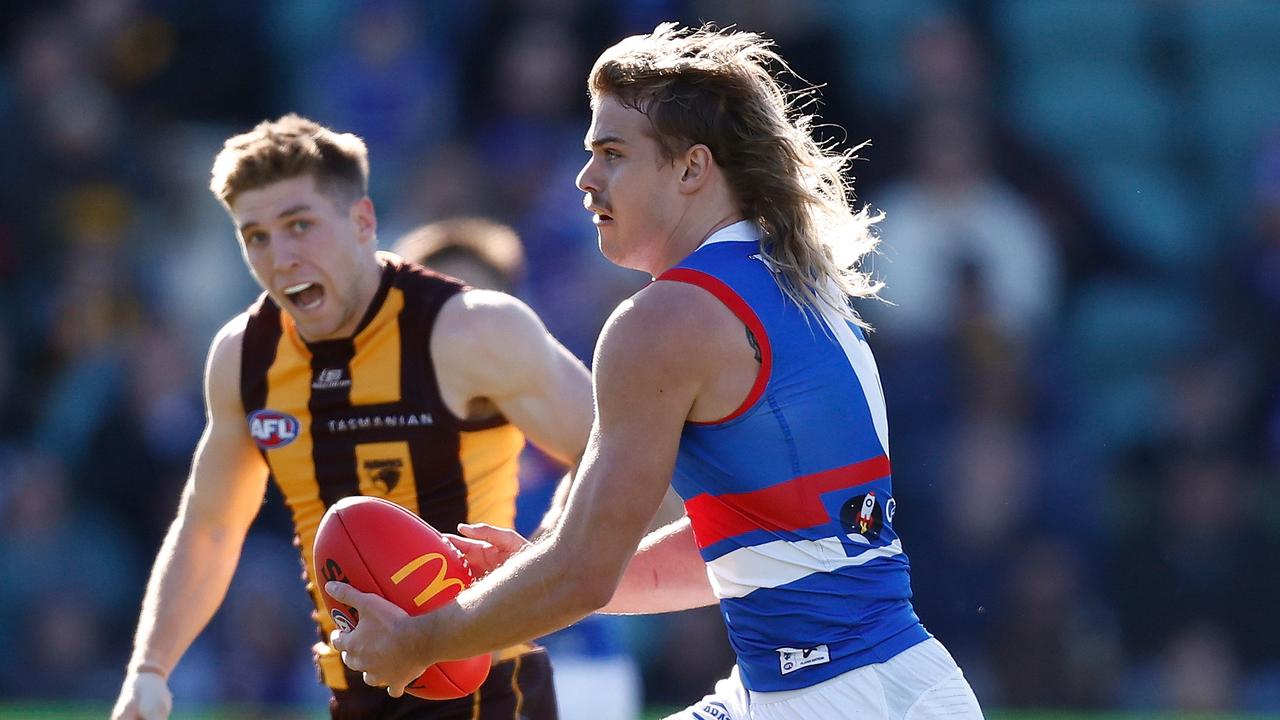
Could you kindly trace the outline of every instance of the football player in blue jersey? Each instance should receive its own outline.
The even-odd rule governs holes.
[[[600,336],[594,363],[596,421],[564,513],[551,532],[534,542],[488,528],[466,528],[473,542],[459,541],[477,563],[499,566],[441,610],[413,618],[381,598],[333,583],[332,595],[361,609],[360,625],[333,638],[347,665],[395,695],[433,661],[466,657],[563,627],[592,612],[662,612],[719,603],[738,662],[714,692],[676,717],[771,718],[865,718],[982,717],[973,691],[945,648],[924,629],[912,608],[907,557],[896,531],[885,407],[877,371],[852,300],[875,297],[879,287],[857,264],[875,246],[875,214],[852,209],[844,156],[822,147],[770,68],[786,68],[768,41],[753,33],[660,26],[651,34],[629,38],[602,53],[588,78],[593,117],[584,143],[590,156],[578,178],[604,253],[613,263],[649,273],[657,280],[618,307]],[[669,482],[684,498],[687,515],[642,538]]]

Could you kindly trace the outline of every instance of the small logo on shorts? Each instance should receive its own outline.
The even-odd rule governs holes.
[[[782,676],[793,672],[810,666],[830,663],[829,647],[825,644],[810,648],[780,648],[776,650],[780,656],[780,668]]]
[[[709,701],[702,704],[693,715],[700,720],[733,720],[727,708],[722,702],[716,701]]]

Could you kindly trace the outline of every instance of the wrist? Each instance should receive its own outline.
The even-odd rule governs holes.
[[[409,618],[408,631],[404,635],[409,641],[407,645],[414,661],[427,665],[451,658],[447,655],[448,649],[445,639],[439,631],[440,625],[440,616],[454,605],[449,603],[438,610]]]
[[[147,674],[156,675],[167,682],[169,676],[170,670],[157,662],[151,661],[142,661],[131,666],[130,672],[135,675]]]

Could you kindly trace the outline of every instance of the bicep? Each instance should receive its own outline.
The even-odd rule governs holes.
[[[214,342],[206,369],[205,390],[207,422],[193,458],[192,468],[184,494],[182,511],[183,521],[210,530],[228,530],[241,534],[246,532],[261,505],[268,473],[266,463],[248,433],[239,392],[240,337],[220,335]]]
[[[704,564],[694,539],[689,519],[684,517],[647,535],[627,567],[626,573],[609,603],[601,612],[622,614],[670,612],[714,604],[717,599],[711,587]]]
[[[206,428],[195,453],[183,503],[183,520],[211,530],[225,530],[240,534],[246,533],[260,507],[266,487],[267,469],[265,463],[242,428],[226,427],[212,421]]]
[[[583,453],[591,425],[593,412],[590,377],[585,367],[550,335],[541,329],[529,342],[533,345],[518,359],[512,360],[505,393],[492,397],[499,410],[542,450],[567,464],[576,461]]]
[[[682,430],[700,386],[697,376],[682,359],[683,349],[652,340],[644,315],[629,318],[624,314],[602,335],[595,365],[597,417],[579,475],[566,510],[566,520],[558,526],[562,532],[577,535],[562,539],[575,543],[589,543],[605,560],[624,564],[608,568],[620,572],[646,530],[663,499],[674,468]]]
[[[570,464],[582,454],[592,421],[591,379],[584,365],[552,337],[536,314],[521,301],[503,294],[483,291],[470,291],[450,301],[442,310],[431,343],[431,353],[442,384],[449,384],[463,399],[487,398],[536,445],[558,459]]]

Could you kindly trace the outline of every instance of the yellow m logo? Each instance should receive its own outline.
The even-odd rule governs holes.
[[[446,578],[447,562],[444,556],[440,553],[426,553],[410,561],[390,577],[394,585],[398,585],[410,575],[427,563],[438,560],[437,571],[435,576],[425,589],[414,598],[415,605],[422,606],[428,600],[451,586],[456,585],[460,589],[465,588],[464,582],[456,578]]]

